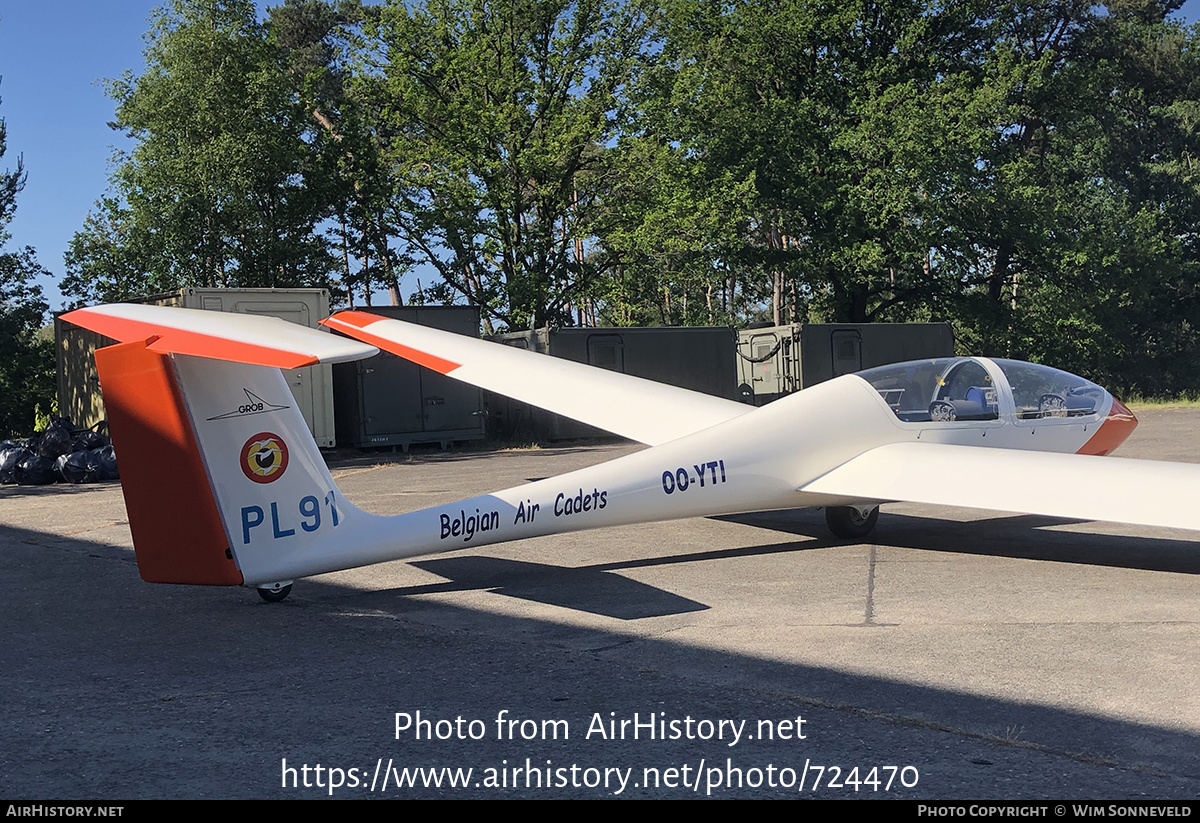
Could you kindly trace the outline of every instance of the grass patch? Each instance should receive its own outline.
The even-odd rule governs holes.
[[[542,443],[536,441],[497,441],[494,445],[495,450],[502,452],[514,452],[539,451],[543,449]]]
[[[1188,408],[1200,408],[1200,398],[1187,396],[1172,398],[1162,398],[1133,396],[1122,402],[1133,411],[1155,409]]]

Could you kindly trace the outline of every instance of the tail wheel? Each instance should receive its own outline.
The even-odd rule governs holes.
[[[862,538],[867,536],[875,527],[879,514],[879,507],[875,506],[868,510],[850,506],[839,506],[835,507],[826,507],[825,512],[827,526],[836,537],[846,539]]]
[[[259,596],[265,601],[269,603],[274,603],[281,602],[288,597],[292,588],[292,584],[290,582],[286,584],[275,584],[269,587],[261,587],[257,589]]]

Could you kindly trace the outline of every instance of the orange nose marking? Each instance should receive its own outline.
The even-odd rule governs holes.
[[[1138,425],[1137,418],[1126,406],[1117,399],[1113,397],[1113,405],[1107,417],[1096,432],[1079,451],[1078,454],[1095,455],[1105,455],[1110,453],[1126,440]]]

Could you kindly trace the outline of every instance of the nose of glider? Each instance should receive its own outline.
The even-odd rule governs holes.
[[[1117,398],[1112,397],[1112,406],[1107,416],[1095,433],[1079,451],[1078,454],[1097,455],[1105,455],[1110,453],[1126,440],[1137,426],[1138,422],[1134,414]]]

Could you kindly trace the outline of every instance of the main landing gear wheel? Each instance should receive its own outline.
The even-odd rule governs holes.
[[[261,587],[257,588],[257,592],[262,599],[269,603],[276,603],[281,602],[288,597],[292,588],[292,582],[285,583],[287,584],[278,583],[268,587]]]
[[[834,506],[825,508],[826,523],[831,532],[837,537],[845,539],[862,538],[867,536],[875,527],[879,514],[879,507],[875,506],[868,510],[850,506]]]

